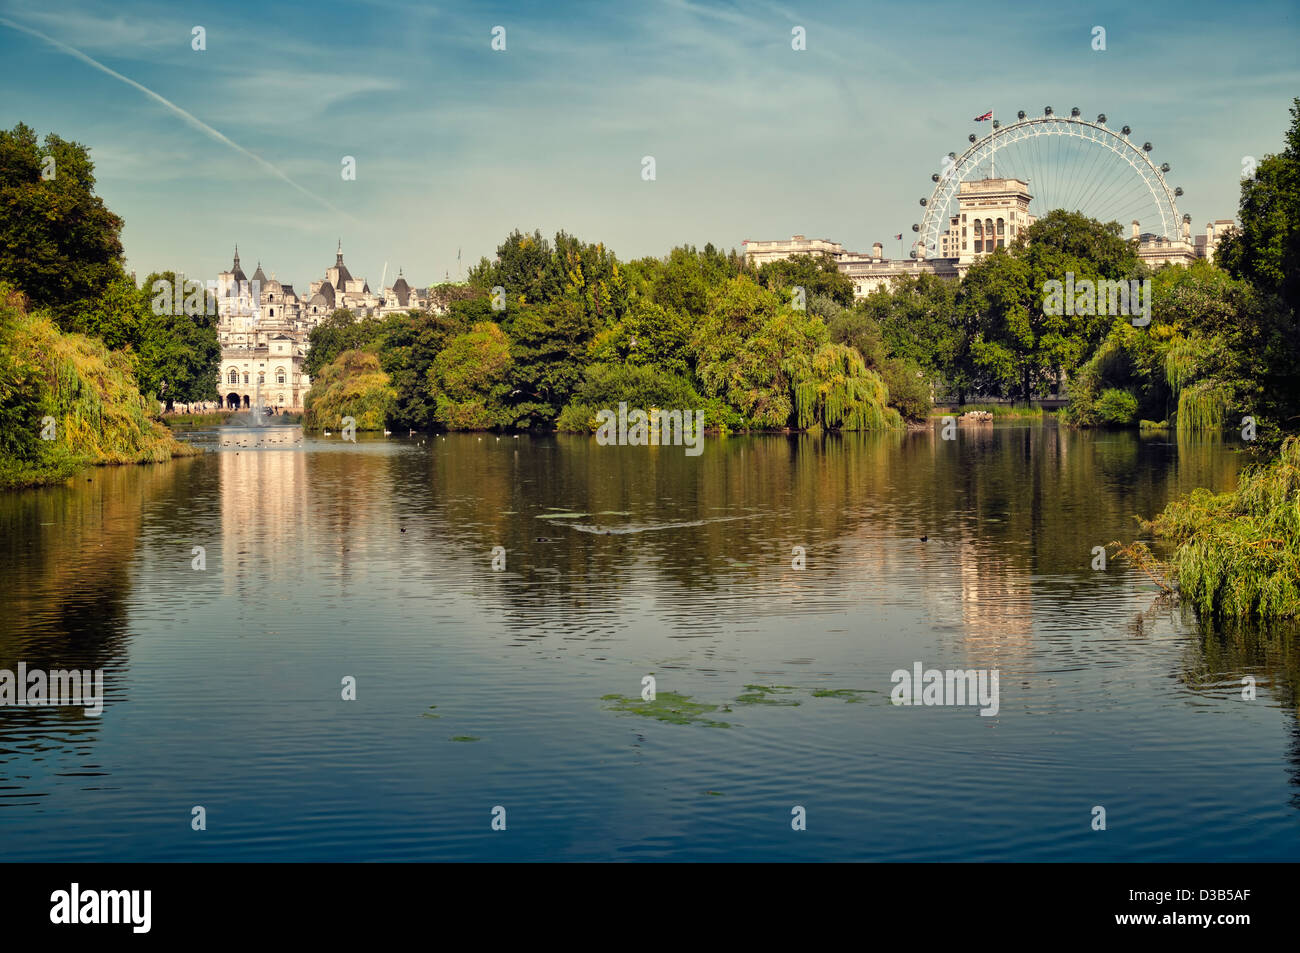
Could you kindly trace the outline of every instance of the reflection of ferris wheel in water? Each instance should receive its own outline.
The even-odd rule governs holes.
[[[970,134],[970,146],[963,154],[948,153],[941,170],[930,177],[936,183],[931,197],[919,200],[925,211],[923,222],[911,226],[917,235],[911,257],[937,257],[943,255],[943,238],[955,213],[961,183],[989,178],[1014,178],[1027,183],[1031,196],[1029,213],[1038,218],[1057,208],[1080,212],[1101,222],[1138,220],[1146,230],[1176,241],[1181,223],[1176,201],[1184,190],[1170,187],[1163,176],[1172,168],[1166,163],[1157,166],[1148,155],[1154,149],[1150,141],[1139,145],[1129,140],[1131,129],[1127,125],[1116,131],[1108,127],[1103,113],[1094,121],[1084,119],[1076,106],[1068,117],[1054,115],[1050,105],[1041,117],[1028,117],[1022,109],[1014,122],[1003,126],[994,118],[991,131],[982,139]]]

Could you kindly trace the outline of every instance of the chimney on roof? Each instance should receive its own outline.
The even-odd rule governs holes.
[[[872,258],[875,260],[883,260],[883,244],[878,241],[872,244]]]
[[[1131,224],[1131,238],[1135,240],[1140,239],[1140,226],[1138,220],[1133,220]]]

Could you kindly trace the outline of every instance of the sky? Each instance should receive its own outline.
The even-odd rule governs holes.
[[[332,264],[339,239],[352,275],[390,285],[399,267],[413,286],[455,280],[517,228],[602,242],[624,259],[664,254],[680,243],[741,249],[743,242],[807,234],[863,252],[918,223],[941,157],[989,127],[970,120],[988,110],[1098,114],[1156,146],[1152,159],[1169,162],[1195,233],[1209,220],[1235,217],[1243,159],[1279,151],[1292,98],[1300,94],[1300,0],[1253,3],[876,3],[667,0],[501,4],[438,4],[384,0],[196,4],[126,0],[0,0],[0,128],[21,122],[90,147],[100,196],[122,218],[127,267],[141,275],[166,268],[211,278],[228,266],[236,242],[247,274],[256,265],[303,290]],[[806,50],[791,48],[795,26],[804,27]],[[344,156],[355,158],[355,180],[342,178]],[[1106,50],[1093,50],[1095,26],[1105,28]],[[505,50],[491,48],[496,26],[504,27]],[[654,156],[654,180],[642,178],[645,156]],[[194,28],[202,26],[206,49],[194,50]]]

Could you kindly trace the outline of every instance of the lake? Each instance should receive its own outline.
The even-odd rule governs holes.
[[[75,708],[0,707],[0,841],[7,860],[1293,860],[1300,848],[1300,735],[1295,714],[1300,665],[1293,632],[1208,632],[1117,557],[1096,571],[1093,548],[1142,535],[1137,521],[1193,487],[1231,488],[1241,461],[1232,442],[1178,442],[1171,434],[1075,433],[1048,420],[962,427],[953,442],[938,433],[708,437],[698,458],[677,447],[618,447],[570,436],[312,437],[293,427],[200,429],[188,437],[213,452],[164,464],[90,470],[68,486],[0,495],[0,669],[103,669],[106,700],[99,718]],[[969,705],[892,705],[893,672],[923,668],[998,672],[997,714]],[[644,677],[654,677],[655,702],[641,701]],[[1257,698],[1242,698],[1245,675],[1256,678]],[[1094,807],[1104,807],[1106,830],[1094,830]]]

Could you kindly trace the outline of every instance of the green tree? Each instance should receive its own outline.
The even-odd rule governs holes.
[[[112,281],[122,276],[121,219],[108,210],[94,191],[93,164],[85,147],[50,133],[40,146],[33,130],[21,122],[11,130],[0,131],[0,278],[26,294],[34,306],[51,308],[63,328],[73,328],[78,307],[102,294]]]
[[[507,402],[509,387],[508,373],[512,363],[510,342],[500,327],[492,322],[481,322],[467,332],[453,337],[431,364],[427,374],[429,391],[435,402],[435,419],[450,429],[475,430],[509,425],[512,421],[512,411]]]
[[[746,275],[729,280],[714,296],[709,312],[699,323],[692,341],[697,374],[708,396],[721,396],[749,427],[776,428],[790,426],[795,410],[792,358],[809,358],[819,346],[829,342],[829,332],[819,317],[791,308],[778,294],[764,289]]]
[[[388,375],[397,395],[393,412],[393,427],[426,430],[435,424],[436,402],[428,387],[428,370],[437,356],[454,336],[469,330],[472,322],[467,319],[461,307],[454,306],[446,313],[409,312],[392,316],[387,320],[380,357],[383,369]]]
[[[544,305],[511,308],[505,314],[502,326],[510,342],[509,396],[513,409],[512,425],[521,428],[551,427],[581,381],[588,362],[588,354],[598,326],[596,319],[588,313],[578,299],[568,295]]]
[[[312,329],[308,336],[309,350],[304,363],[304,369],[313,379],[325,365],[332,363],[343,351],[368,349],[377,350],[388,325],[384,319],[372,316],[359,319],[348,309],[337,309]]]
[[[1260,291],[1277,295],[1285,307],[1294,314],[1300,307],[1300,97],[1296,97],[1290,109],[1292,122],[1284,137],[1284,150],[1279,154],[1267,156],[1257,164],[1254,176],[1242,180],[1238,216],[1241,224],[1218,245],[1217,262],[1234,276],[1248,281]]]
[[[138,336],[134,342],[136,374],[142,391],[152,394],[171,408],[174,403],[216,399],[221,352],[217,331],[217,305],[215,297],[205,289],[201,290],[203,305],[194,314],[178,313],[174,307],[162,314],[152,313],[152,290],[156,281],[164,281],[174,289],[179,282],[183,290],[186,278],[169,271],[150,274],[137,294]],[[112,327],[113,322],[105,321],[100,328]]]
[[[760,283],[769,290],[780,292],[789,302],[791,290],[797,286],[804,288],[806,299],[810,299],[815,295],[828,297],[844,307],[852,305],[854,298],[854,287],[852,282],[839,268],[834,258],[825,252],[817,255],[799,254],[787,258],[765,263],[758,268],[757,276]]]
[[[392,411],[396,397],[387,375],[382,370],[377,356],[373,353],[357,350],[348,350],[340,354],[335,360],[321,368],[304,401],[304,427],[315,430],[342,426],[342,418],[349,415],[355,419],[357,429],[363,431],[382,430]]]

